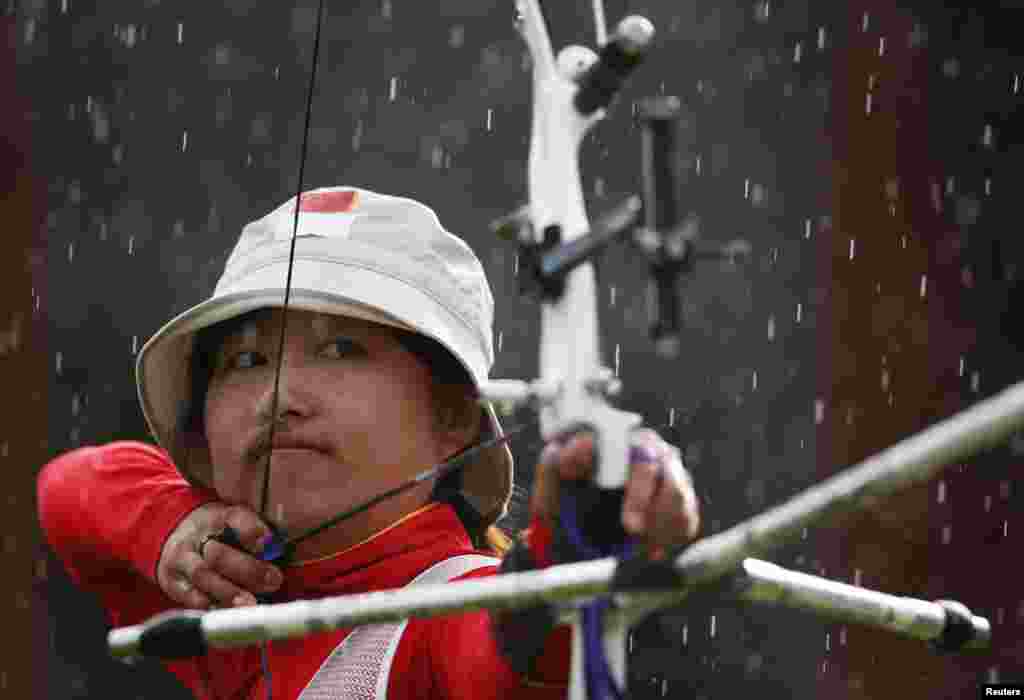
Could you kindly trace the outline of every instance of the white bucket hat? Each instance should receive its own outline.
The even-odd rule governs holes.
[[[494,361],[492,340],[493,296],[479,260],[465,242],[443,228],[433,210],[415,200],[349,187],[327,187],[306,192],[301,195],[288,308],[353,317],[399,328],[433,338],[458,359],[478,388],[487,378]],[[180,314],[157,331],[140,350],[136,365],[137,392],[150,430],[188,481],[210,487],[213,468],[207,448],[187,448],[177,433],[180,407],[191,404],[190,368],[196,331],[260,308],[283,306],[295,216],[295,196],[264,217],[246,225],[210,298]],[[477,460],[463,468],[462,493],[487,523],[504,516],[513,486],[513,456],[505,443],[484,450]],[[504,434],[491,405],[484,404],[483,439]]]

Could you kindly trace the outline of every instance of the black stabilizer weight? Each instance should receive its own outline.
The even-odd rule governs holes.
[[[598,61],[578,79],[580,87],[574,100],[577,111],[582,115],[587,116],[599,109],[607,107],[631,71],[635,69],[643,60],[652,38],[653,28],[647,21],[637,17],[623,19],[618,30],[600,50]]]
[[[946,621],[941,635],[933,640],[931,644],[936,651],[943,653],[950,653],[959,651],[974,639],[975,631],[970,610],[960,602],[945,600],[938,600],[934,602],[945,610]]]
[[[170,611],[154,618],[146,626],[139,639],[139,650],[143,656],[151,658],[172,659],[194,658],[206,654],[207,648],[201,626],[202,613],[197,611]]]

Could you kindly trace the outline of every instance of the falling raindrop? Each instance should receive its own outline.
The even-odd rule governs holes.
[[[614,376],[619,379],[620,367],[620,355],[621,345],[618,343],[616,343],[614,354]]]
[[[802,56],[802,42],[797,42],[794,49],[794,55],[793,59],[794,63],[800,63]]]
[[[183,22],[179,22],[177,25],[177,44],[183,44]]]
[[[989,124],[985,124],[984,128],[982,140],[982,144],[987,147],[993,147],[993,127]]]
[[[922,275],[920,280],[919,295],[921,299],[925,298],[927,291],[927,275]]]
[[[811,239],[812,229],[812,223],[811,219],[805,219],[805,224],[804,239]]]
[[[830,649],[830,633],[826,633],[825,636],[825,648],[826,652],[831,650]]]
[[[695,163],[695,171],[698,176],[701,174],[701,157],[699,154],[696,158]]]
[[[942,527],[941,536],[941,541],[943,545],[947,545],[951,542],[952,530],[952,525],[946,525]]]
[[[609,306],[613,308],[616,306],[617,296],[617,285],[609,285]]]
[[[826,28],[823,26],[819,28],[817,34],[817,46],[818,50],[824,50],[826,46],[826,36],[827,38]]]
[[[870,20],[870,16],[868,12],[864,12],[862,19],[862,31],[867,32],[869,28]]]
[[[885,37],[880,37],[879,42],[878,55],[880,57],[884,56],[885,50],[885,41],[886,43]]]
[[[873,96],[871,92],[866,93],[865,112],[868,116],[872,113],[873,101]]]
[[[991,495],[986,495],[984,499],[983,506],[984,512],[988,513],[991,509],[993,499]]]
[[[501,353],[503,342],[503,331],[499,331],[498,334],[497,341],[496,346],[497,344],[497,351]]]
[[[455,25],[450,29],[448,45],[454,49],[460,48],[463,46],[465,39],[465,27],[462,25]]]
[[[131,351],[133,355],[137,354],[138,346],[138,336],[133,334],[132,339],[132,344]]]
[[[710,622],[709,637],[713,639],[716,635],[716,616],[711,614],[710,618]]]
[[[490,132],[492,128],[493,118],[493,109],[488,107],[486,114],[486,131]]]
[[[394,102],[397,96],[397,88],[398,80],[397,76],[390,77],[389,90],[389,101]]]
[[[863,572],[859,568],[854,570],[854,582],[853,582],[855,586],[861,586],[863,577],[862,574]]]
[[[184,130],[182,133],[181,147],[181,151],[184,152],[186,151],[188,143],[188,131]]]
[[[68,247],[68,259],[69,263],[73,261],[74,253],[74,242],[69,242]]]
[[[769,341],[773,341],[775,337],[776,327],[776,322],[774,316],[770,316],[768,324],[768,337]]]
[[[963,355],[959,359],[958,376],[963,378],[965,369],[965,359]]]
[[[752,374],[752,391],[756,391],[758,387],[758,374],[756,370]]]
[[[980,388],[980,371],[974,371],[971,376],[971,388],[972,392],[977,393]]]
[[[889,387],[890,383],[890,375],[888,369],[883,369],[881,377],[881,387],[883,391],[887,391]]]
[[[685,646],[688,644],[688,625],[684,624],[681,631],[681,635],[682,645]]]
[[[58,351],[55,356],[55,371],[58,376],[62,373],[63,356],[62,352]]]
[[[941,504],[945,502],[947,493],[946,484],[945,480],[939,480],[937,487],[937,503]]]
[[[851,239],[849,247],[849,259],[852,261],[855,257],[855,239]]]
[[[359,151],[361,146],[363,133],[363,121],[359,120],[356,124],[352,138],[352,147],[353,151]]]
[[[134,249],[134,235],[133,235],[129,237],[128,252],[129,256],[133,255]]]
[[[796,315],[795,319],[796,323],[800,323],[802,319],[802,303],[798,302],[796,308]]]
[[[815,418],[815,424],[819,425],[823,422],[824,418],[825,408],[825,402],[821,399],[817,399],[814,404]]]

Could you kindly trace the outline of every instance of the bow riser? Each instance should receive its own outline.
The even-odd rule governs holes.
[[[594,431],[599,458],[595,481],[601,488],[620,488],[626,483],[629,432],[640,424],[640,415],[614,409],[604,400],[609,372],[602,362],[597,307],[597,289],[593,267],[588,261],[567,274],[562,295],[543,304],[539,358],[541,382],[558,387],[554,397],[541,404],[541,431],[547,441],[571,429],[586,426]],[[579,147],[585,134],[604,117],[603,109],[586,116],[580,114],[573,101],[579,87],[555,59],[544,19],[536,0],[518,0],[519,28],[533,60],[533,108],[528,174],[529,215],[535,242],[543,244],[546,230],[556,225],[563,243],[579,238],[589,230],[578,163]]]

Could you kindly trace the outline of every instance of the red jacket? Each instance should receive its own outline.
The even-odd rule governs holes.
[[[38,479],[39,516],[48,541],[77,585],[98,595],[114,627],[131,625],[178,606],[156,585],[155,571],[165,540],[185,516],[200,505],[217,500],[215,493],[188,485],[163,450],[138,442],[117,442],[102,446],[81,448],[65,454],[45,466]],[[495,646],[487,612],[477,612],[439,618],[411,620],[395,655],[387,693],[392,700],[517,698],[539,700],[565,697],[570,645],[567,627],[552,634],[532,679],[525,679],[511,670]],[[450,506],[434,503],[359,544],[331,557],[289,565],[279,595],[286,601],[401,587],[429,566],[451,556],[475,552],[465,531]],[[165,663],[167,667],[201,700],[262,699],[266,697],[259,646],[227,650],[214,650],[199,659]],[[296,699],[328,655],[351,630],[347,629],[300,638],[274,641],[268,645],[272,695],[275,700]],[[493,566],[463,576],[471,578],[494,574]]]

